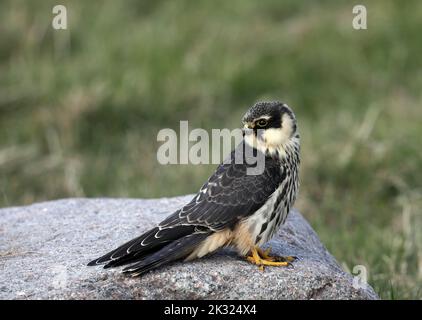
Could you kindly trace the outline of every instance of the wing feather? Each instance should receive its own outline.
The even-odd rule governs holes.
[[[283,175],[281,167],[278,161],[265,156],[265,168],[263,173],[259,175],[247,175],[247,169],[256,165],[250,164],[246,161],[242,164],[234,163],[235,155],[235,150],[230,154],[230,161],[226,161],[222,163],[208,180],[201,188],[196,196],[186,205],[163,221],[159,225],[160,228],[166,228],[177,225],[196,225],[205,226],[214,231],[217,231],[233,225],[240,219],[244,218],[252,214],[262,206],[274,192],[280,184]]]
[[[109,262],[105,267],[112,267],[138,261],[164,248],[171,248],[172,243],[196,233],[207,234],[227,228],[232,228],[238,221],[251,215],[263,205],[279,186],[285,176],[278,161],[271,158],[265,157],[265,169],[261,175],[247,175],[247,169],[256,165],[247,160],[241,164],[235,163],[235,149],[231,154],[229,160],[222,163],[190,202],[167,218],[154,228],[101,257],[90,262],[89,265],[94,265]],[[152,265],[140,263],[136,271],[147,269]],[[155,256],[153,260],[152,264],[156,263]],[[157,256],[158,261],[162,261]]]

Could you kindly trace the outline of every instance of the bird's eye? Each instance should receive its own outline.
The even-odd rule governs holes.
[[[257,125],[260,127],[264,127],[268,124],[267,120],[263,119],[261,119],[257,121]]]

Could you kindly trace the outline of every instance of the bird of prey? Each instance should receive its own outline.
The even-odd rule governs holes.
[[[228,158],[221,163],[192,200],[169,216],[155,227],[136,238],[131,240],[112,251],[92,261],[87,265],[91,266],[105,263],[105,268],[127,265],[122,271],[133,276],[138,276],[150,270],[177,260],[189,261],[196,258],[200,258],[225,246],[232,246],[248,261],[259,266],[261,270],[266,266],[288,266],[296,257],[279,257],[271,256],[269,250],[263,250],[259,247],[269,240],[285,221],[295,201],[299,187],[298,172],[300,161],[300,140],[296,118],[292,110],[286,104],[276,101],[256,103],[247,111],[242,120],[244,126],[242,142],[233,150]],[[248,168],[256,166],[256,162],[251,164],[246,154],[261,155],[264,162],[264,170],[259,174],[248,174]],[[236,155],[240,150],[244,161],[236,161]]]

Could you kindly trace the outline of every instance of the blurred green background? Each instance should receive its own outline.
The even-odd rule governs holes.
[[[53,1],[1,0],[0,5],[0,207],[29,204],[33,202],[68,197],[159,197],[195,193],[216,165],[160,165],[156,159],[158,131],[163,128],[179,129],[179,120],[189,120],[190,128],[237,128],[244,111],[259,99],[279,99],[293,107],[298,118],[302,139],[301,191],[296,206],[314,227],[329,250],[350,271],[357,265],[366,265],[370,283],[382,298],[393,299],[422,298],[422,152],[421,148],[422,128],[422,1],[357,1],[368,9],[368,30],[359,31],[352,29],[352,1],[136,1],[60,1],[68,10],[68,30],[56,31],[51,26]]]

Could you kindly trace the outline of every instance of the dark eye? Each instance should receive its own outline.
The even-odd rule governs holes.
[[[268,121],[264,119],[261,119],[257,121],[257,125],[260,127],[265,127],[268,123]]]

